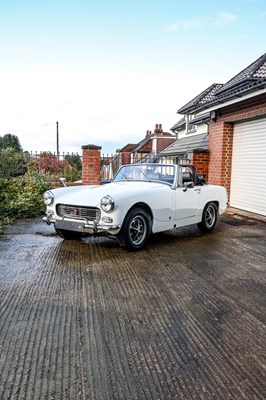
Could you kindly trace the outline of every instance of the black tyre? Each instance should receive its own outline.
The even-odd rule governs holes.
[[[196,225],[198,226],[198,227],[201,232],[206,233],[211,232],[214,228],[217,222],[217,214],[218,214],[217,210],[217,206],[215,203],[211,202],[205,206],[202,216],[202,221]]]
[[[77,240],[81,238],[82,234],[83,233],[72,231],[71,231],[60,229],[55,228],[56,233],[62,238],[66,240]]]
[[[147,212],[140,208],[135,208],[130,210],[125,219],[122,227],[118,237],[118,240],[121,247],[124,247],[131,251],[137,251],[143,248],[149,236],[151,229],[151,217]]]

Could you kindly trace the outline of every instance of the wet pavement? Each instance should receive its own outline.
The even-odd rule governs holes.
[[[266,224],[252,219],[224,216],[219,222],[215,231],[208,235],[201,235],[195,226],[152,236],[144,250],[137,253],[130,253],[120,248],[115,241],[104,238],[87,238],[80,241],[64,241],[55,235],[52,227],[48,227],[38,220],[21,221],[10,227],[0,238],[0,399],[61,399],[124,400],[203,399],[261,400],[266,398],[266,356],[265,352],[266,294]]]

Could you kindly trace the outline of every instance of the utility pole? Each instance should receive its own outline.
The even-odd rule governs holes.
[[[59,125],[57,120],[56,125],[56,136],[57,152],[57,158],[59,161]]]

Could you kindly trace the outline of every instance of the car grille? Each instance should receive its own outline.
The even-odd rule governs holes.
[[[65,215],[69,216],[73,216],[75,218],[84,218],[89,221],[99,220],[101,214],[100,209],[91,207],[71,206],[70,205],[58,204],[56,208],[57,214],[61,217],[65,216]]]

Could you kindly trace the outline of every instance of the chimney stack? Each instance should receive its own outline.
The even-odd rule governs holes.
[[[156,124],[155,127],[154,133],[162,133],[163,132],[162,125],[163,124]]]

